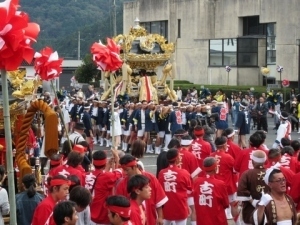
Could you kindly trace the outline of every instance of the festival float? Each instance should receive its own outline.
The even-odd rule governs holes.
[[[140,101],[144,100],[148,101],[152,101],[156,103],[160,103],[166,100],[171,101],[176,101],[177,97],[175,92],[173,89],[173,81],[175,77],[175,61],[174,59],[175,43],[168,43],[164,37],[158,34],[149,34],[146,29],[139,25],[139,20],[136,18],[134,27],[130,29],[129,34],[120,34],[112,39],[121,47],[120,56],[123,62],[122,68],[114,73],[110,88],[102,95],[101,100],[107,100],[111,94],[112,89],[114,89],[114,94],[119,102],[132,101]],[[158,80],[158,67],[163,66],[162,74]],[[108,72],[104,72],[104,77],[109,78],[110,74]],[[167,82],[168,76],[170,79],[170,87],[168,86]]]

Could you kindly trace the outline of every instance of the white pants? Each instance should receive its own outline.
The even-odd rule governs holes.
[[[176,220],[172,221],[168,220],[163,220],[163,224],[166,225],[186,225],[187,223],[187,219],[183,219],[185,220],[178,220],[174,221]]]

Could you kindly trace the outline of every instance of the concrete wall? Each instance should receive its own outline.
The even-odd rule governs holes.
[[[124,34],[128,33],[129,29],[133,24],[134,19],[137,17],[143,22],[164,20],[168,20],[168,40],[176,43],[177,79],[184,79],[199,84],[227,84],[226,73],[224,68],[209,67],[209,39],[228,38],[235,38],[242,35],[243,29],[242,17],[251,16],[260,16],[260,23],[266,23],[275,22],[277,30],[276,37],[277,65],[284,66],[284,71],[282,74],[282,79],[288,79],[292,81],[298,81],[298,58],[299,54],[295,39],[300,39],[300,7],[299,0],[194,0],[136,0],[136,1],[124,3]],[[259,40],[258,55],[258,68],[232,68],[229,83],[235,85],[258,85],[262,84],[262,77],[260,73],[260,67],[266,65],[266,44],[265,40]],[[271,75],[275,76],[280,80],[275,65],[270,65]],[[181,21],[181,38],[177,38],[177,22],[179,18]]]

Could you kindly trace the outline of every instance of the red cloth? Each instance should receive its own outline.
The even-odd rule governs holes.
[[[35,136],[33,131],[30,127],[29,131],[29,135],[28,137],[27,146],[30,148],[36,148],[37,144]]]
[[[94,195],[91,205],[90,203],[91,216],[91,220],[95,223],[106,224],[110,224],[108,217],[108,212],[106,208],[105,207],[105,202],[108,196],[112,195],[112,191],[114,186],[118,179],[122,178],[122,173],[120,170],[116,170],[112,172],[100,172],[96,181],[94,188],[93,197]]]
[[[300,188],[300,173],[298,173],[294,175],[292,179],[293,179],[293,184],[292,182],[291,188],[289,194],[290,195],[297,206],[296,208],[297,212],[300,212],[300,190],[299,192]]]
[[[181,165],[178,167],[187,170],[190,174],[192,178],[196,177],[201,171],[200,167],[199,167],[197,158],[187,149],[185,148],[180,148],[179,153],[181,157]]]
[[[223,151],[220,151],[218,150],[210,155],[213,157],[215,157],[218,163],[218,167],[217,171],[215,175],[215,178],[221,180],[226,184],[228,195],[230,195],[234,194],[237,190],[236,182],[237,184],[236,174],[232,171],[234,171],[233,165],[234,167],[234,160],[232,156]]]
[[[164,219],[171,220],[183,220],[188,217],[189,211],[187,202],[188,194],[192,193],[192,181],[190,175],[186,170],[178,168],[177,166],[170,165],[168,168],[164,169],[159,172],[158,179],[166,194],[169,200],[167,202],[163,207],[163,211]],[[175,208],[180,210],[174,211]]]
[[[152,190],[151,193],[151,197],[150,199],[145,201],[146,209],[147,224],[151,225],[156,224],[156,220],[157,216],[156,209],[164,205],[168,200],[168,199],[165,193],[160,184],[155,176],[147,172],[143,171],[142,174],[143,175],[149,178],[150,182],[150,186]],[[128,195],[127,190],[128,176],[127,176],[119,182],[116,187],[115,195],[123,195],[129,198],[129,193]]]
[[[231,140],[228,140],[227,143],[228,148],[227,153],[229,154],[236,160],[240,152],[241,152],[241,148]]]
[[[40,52],[35,54],[35,59],[34,68],[42,80],[46,80],[46,81],[55,79],[56,78],[62,73],[62,65],[63,59],[58,57],[58,56],[57,52],[53,52],[52,48],[48,47],[43,48]]]
[[[196,215],[197,219],[197,224],[214,225],[218,224],[223,225],[228,224],[225,213],[225,209],[229,207],[229,203],[227,189],[225,184],[223,181],[216,179],[212,176],[204,175],[206,176],[197,178],[194,182],[194,190],[193,194],[195,206]]]
[[[131,209],[130,220],[134,225],[144,225],[142,221],[143,221],[142,215],[146,216],[145,207],[144,208],[143,203],[140,207],[138,204],[135,200],[130,200],[130,205]],[[146,221],[147,221],[147,217],[146,219],[145,217]],[[145,224],[149,224],[147,222]]]
[[[44,199],[37,207],[34,212],[32,223],[31,225],[43,225],[47,224],[48,225],[54,225],[56,224],[53,219],[52,215],[53,213],[53,209],[56,203],[50,194],[49,196]],[[50,221],[47,223],[45,222]]]
[[[102,170],[93,170],[95,171],[88,172],[86,173],[85,178],[85,188],[89,190],[90,191],[92,191],[92,187],[93,188],[96,177],[101,173],[102,173]]]
[[[107,39],[107,46],[103,45],[100,41],[100,43],[94,43],[91,47],[91,52],[93,56],[93,60],[97,65],[100,70],[105,71],[115,71],[119,69],[122,65],[122,61],[120,57],[120,46],[117,45],[112,39],[108,38]]]
[[[253,166],[252,161],[250,157],[253,153],[253,151],[257,150],[257,148],[253,148],[251,147],[247,149],[243,149],[238,156],[235,161],[234,167],[235,171],[240,173],[240,177],[246,170],[250,169],[253,169]],[[267,156],[267,151],[266,154]]]
[[[18,10],[19,6],[19,0],[13,0],[9,1],[1,2],[0,11],[0,29],[1,33],[0,44],[0,69],[4,69],[10,71],[17,70],[21,64],[24,59],[30,64],[32,60],[34,54],[34,50],[31,46],[36,40],[39,33],[40,29],[39,25],[35,23],[29,23],[29,16],[25,13]]]
[[[211,145],[207,142],[202,139],[203,138],[196,138],[192,143],[189,149],[190,152],[194,154],[197,159],[199,167],[202,169],[203,165],[203,161],[206,157],[210,156],[211,152]]]
[[[81,186],[85,186],[85,173],[75,168],[68,165],[61,165],[53,169],[53,173],[52,171],[53,176],[60,175],[65,175],[63,176],[67,177],[71,175],[75,175],[79,178]]]
[[[297,173],[298,169],[298,161],[296,157],[292,156],[288,155],[290,154],[285,153],[285,154],[281,156],[280,164],[284,167],[289,169],[293,171],[295,173]]]

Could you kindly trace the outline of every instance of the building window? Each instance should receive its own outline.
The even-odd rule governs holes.
[[[267,64],[276,64],[276,24],[274,23],[270,23],[265,26],[267,26],[266,30],[267,38]]]
[[[259,16],[253,16],[249,17],[244,17],[243,20],[243,36],[258,35],[265,35],[266,31],[266,25],[264,24],[260,24],[259,21]]]
[[[181,19],[178,19],[178,33],[177,38],[181,38]]]
[[[164,36],[167,40],[168,38],[168,21],[154,21],[152,22],[143,22],[139,23],[148,31],[148,33],[154,34],[158,34]]]
[[[258,64],[258,39],[250,38],[239,38],[238,41],[238,46],[237,50],[238,54],[238,61],[237,65],[240,66],[257,66]]]
[[[250,38],[239,38],[237,39],[232,38],[228,39],[209,40],[209,65],[212,66],[242,66],[240,67],[247,66],[258,66],[258,39]]]

